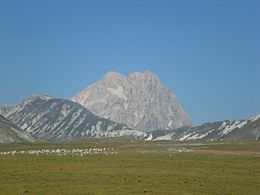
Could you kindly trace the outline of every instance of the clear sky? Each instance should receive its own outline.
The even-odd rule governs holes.
[[[260,0],[254,0],[151,0],[69,0],[30,0],[0,0],[0,103],[11,104],[16,104],[34,93],[46,94],[59,98],[69,98],[89,84],[101,78],[107,71],[111,70],[126,74],[135,71],[151,71],[159,76],[163,84],[172,89],[195,124],[211,121],[240,118],[246,118],[254,114],[260,113]]]

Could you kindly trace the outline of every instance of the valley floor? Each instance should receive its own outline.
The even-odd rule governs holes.
[[[71,149],[76,147],[80,151],[84,149],[93,151],[92,148],[102,148],[102,152],[90,153],[82,155],[69,153],[65,155],[57,154],[16,154],[0,155],[0,194],[118,194],[237,194],[260,194],[260,142],[219,143],[175,142],[170,141],[152,142],[147,142],[118,139],[95,139],[77,142],[54,144],[39,144],[35,145],[25,144],[10,144],[0,145],[0,152],[14,151],[43,150]],[[114,151],[109,153],[103,151]]]

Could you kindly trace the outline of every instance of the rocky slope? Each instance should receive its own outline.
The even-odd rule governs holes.
[[[73,139],[77,139],[89,137],[126,137],[149,140],[165,140],[184,141],[195,140],[208,141],[243,140],[260,140],[260,114],[254,116],[246,120],[230,120],[208,123],[194,127],[187,126],[171,130],[160,130],[149,132],[144,132],[130,129],[125,125],[108,120],[97,116],[93,114],[84,107],[77,103],[68,100],[56,99],[46,96],[41,96],[35,95],[25,100],[20,104],[16,106],[5,115],[12,121],[12,123],[1,115],[0,120],[0,143],[15,141],[34,141],[34,137],[38,139],[44,139],[52,141],[64,141]]]
[[[174,130],[168,131],[154,131],[148,135],[147,140],[172,140],[179,141],[198,140],[211,141],[234,140],[255,140],[260,141],[260,113],[246,120],[235,120],[231,121],[229,120],[210,123],[206,123],[200,126],[194,127],[185,127]]]
[[[69,140],[78,138],[93,137],[115,137],[127,135],[128,136],[141,136],[139,132],[131,130],[125,125],[120,123],[113,122],[109,120],[99,117],[93,114],[85,108],[79,104],[68,100],[56,99],[47,96],[43,96],[35,95],[25,100],[20,104],[13,108],[12,111],[7,114],[8,119],[9,119],[15,124],[23,129],[27,132],[36,137],[53,141],[58,141]]]
[[[5,105],[4,104],[0,104],[0,114],[4,116],[9,112],[12,110],[13,106]]]
[[[127,77],[115,72],[108,72],[102,79],[89,86],[72,98],[72,101],[79,103],[97,115],[118,122],[126,124],[131,128],[142,131],[149,131],[163,129],[174,129],[191,125],[191,121],[185,112],[183,108],[177,99],[168,88],[164,87],[157,76],[149,72],[140,73],[136,72],[129,75]]]
[[[12,123],[7,119],[1,115],[0,116],[0,143],[20,142],[32,142],[36,140],[29,134]]]

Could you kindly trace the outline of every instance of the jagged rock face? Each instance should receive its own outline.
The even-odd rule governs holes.
[[[12,111],[7,114],[8,119],[9,119],[15,124],[34,136],[38,138],[55,141],[72,140],[70,139],[89,137],[100,137],[113,134],[115,130],[125,130],[129,129],[126,125],[117,123],[111,121],[97,116],[93,114],[85,108],[79,104],[72,102],[68,100],[56,99],[52,99],[51,97],[41,96],[33,96],[27,99],[20,104],[13,108]]]
[[[149,140],[173,140],[177,141],[200,140],[206,141],[239,140],[248,140],[255,141],[253,140],[260,141],[260,113],[246,120],[229,120],[216,122],[208,123],[195,127],[189,127],[191,128],[186,127],[170,131],[156,131],[151,133],[146,139]]]
[[[35,138],[34,138],[29,134],[12,123],[7,119],[1,115],[0,116],[0,143],[20,142],[31,142],[35,141]]]
[[[142,131],[149,131],[161,129],[175,129],[184,126],[191,126],[191,121],[177,99],[168,88],[164,87],[157,76],[149,72],[140,73],[136,72],[129,75],[127,77],[115,72],[109,72],[99,81],[91,85],[72,98],[72,101],[79,103],[97,115],[117,122],[126,123],[128,127]]]

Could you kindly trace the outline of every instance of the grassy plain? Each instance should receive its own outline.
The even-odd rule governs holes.
[[[35,145],[27,144],[10,144],[0,145],[0,151],[23,150],[54,148],[86,148],[90,147],[107,148],[113,148],[119,154],[97,154],[82,156],[32,155],[28,155],[0,156],[0,194],[116,194],[230,194],[260,194],[260,142],[255,142],[251,143],[245,142],[222,143],[174,142],[169,141],[153,142],[147,142],[118,139],[92,139],[76,142],[53,144],[39,144]]]

